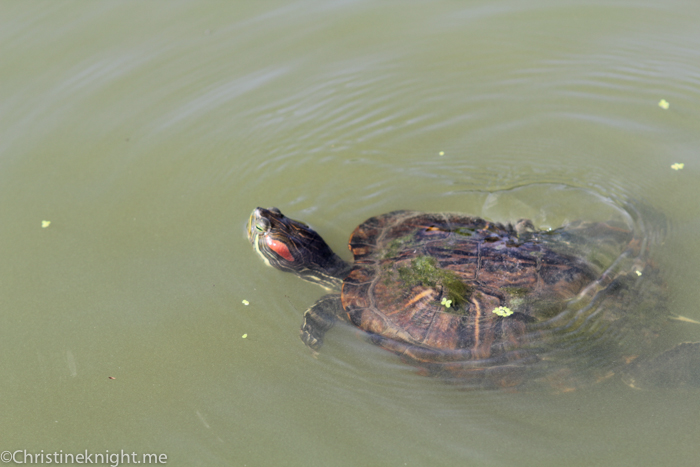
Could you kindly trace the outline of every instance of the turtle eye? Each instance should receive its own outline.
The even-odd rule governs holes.
[[[265,218],[260,218],[256,220],[255,227],[256,230],[262,233],[267,232],[270,228],[270,221]]]

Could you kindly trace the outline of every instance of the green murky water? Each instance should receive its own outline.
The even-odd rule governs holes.
[[[671,286],[673,311],[699,320],[697,280],[700,260],[698,186],[700,159],[700,5],[681,1],[567,2],[322,1],[314,2],[0,2],[0,383],[0,451],[165,453],[170,465],[418,466],[431,465],[694,465],[699,455],[698,393],[632,391],[615,380],[569,394],[466,392],[421,376],[342,326],[332,329],[320,357],[314,360],[297,337],[302,313],[323,291],[264,266],[245,239],[244,224],[254,206],[274,206],[313,225],[342,256],[351,230],[367,217],[395,209],[467,212],[506,222],[529,216],[541,227],[555,227],[575,218],[603,216],[610,207],[606,200],[635,200],[665,215],[669,227],[655,254]],[[700,326],[672,323],[673,339],[700,340]]]

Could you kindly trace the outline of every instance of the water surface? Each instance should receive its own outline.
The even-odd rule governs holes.
[[[700,6],[682,1],[567,2],[496,2],[287,1],[238,4],[174,2],[29,2],[0,4],[0,291],[2,356],[0,450],[166,453],[170,465],[636,465],[694,465],[698,456],[698,393],[632,391],[616,379],[571,393],[464,391],[420,375],[341,325],[331,330],[319,359],[313,358],[297,337],[303,311],[322,294],[321,289],[264,266],[245,239],[244,224],[254,206],[275,206],[315,227],[338,253],[350,260],[345,245],[352,228],[370,216],[397,209],[466,212],[506,223],[527,216],[544,229],[576,219],[605,217],[612,199],[647,206],[666,233],[653,255],[667,278],[672,311],[700,321],[696,281],[700,256],[697,174],[700,161]],[[666,341],[700,340],[700,326],[671,322]]]

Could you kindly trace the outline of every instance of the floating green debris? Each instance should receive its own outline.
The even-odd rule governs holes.
[[[444,296],[441,302],[441,305],[445,306],[446,308],[450,308],[452,303],[452,300],[449,300],[445,297]]]
[[[243,337],[241,338],[246,339],[248,335],[246,334],[248,333],[246,333],[241,336]]]
[[[501,306],[499,306],[493,310],[493,313],[499,315],[497,316],[505,317],[509,316],[513,314],[513,312],[510,308]]]
[[[658,104],[662,109],[667,110],[670,106],[669,101],[668,103],[665,99],[661,99]]]
[[[51,223],[51,221],[46,220],[42,220],[41,227],[44,228],[48,228]]]
[[[249,301],[248,301],[244,299],[243,301],[242,299],[242,303],[247,306],[248,304],[249,306]]]
[[[671,165],[671,167],[672,169],[677,171],[683,169],[684,167],[684,163],[675,163]]]
[[[642,271],[636,270],[635,272],[637,276],[642,276]]]
[[[440,151],[439,154],[439,156],[444,156],[445,152],[444,151]]]

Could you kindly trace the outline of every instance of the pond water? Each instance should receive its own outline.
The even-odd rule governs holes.
[[[320,356],[314,358],[297,337],[303,311],[323,293],[320,288],[263,265],[244,236],[245,222],[255,206],[278,206],[285,214],[309,223],[348,261],[347,239],[354,227],[370,216],[397,209],[464,212],[507,223],[527,216],[544,229],[578,219],[599,219],[626,202],[649,208],[647,222],[664,233],[653,254],[669,285],[671,312],[699,321],[700,215],[698,179],[700,154],[700,4],[690,2],[505,0],[464,2],[329,1],[279,2],[6,2],[0,5],[0,351],[2,357],[0,451],[166,454],[169,465],[414,466],[695,465],[700,454],[700,393],[689,391],[634,391],[615,378],[572,392],[465,391],[421,375],[342,325],[330,330]],[[700,341],[700,325],[670,321],[665,341]]]

